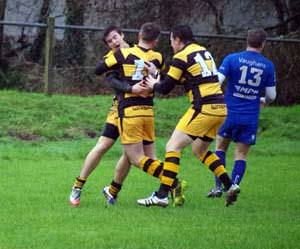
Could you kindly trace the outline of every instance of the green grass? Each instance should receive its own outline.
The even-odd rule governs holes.
[[[112,103],[112,96],[96,96],[90,97],[68,96],[55,95],[49,98],[42,94],[30,93],[24,93],[13,91],[0,91],[0,137],[12,136],[13,137],[29,137],[33,136],[33,139],[42,140],[76,139],[86,137],[87,132],[98,134],[101,129],[104,122],[105,122],[107,113]],[[178,120],[180,116],[188,107],[188,103],[185,99],[181,97],[181,106],[174,109],[178,104],[177,99],[164,99],[160,100],[156,107],[158,116],[163,117],[162,122],[157,122],[157,135],[169,135],[174,127],[174,120]]]
[[[48,98],[40,94],[32,94],[9,91],[0,91],[0,161],[1,183],[0,194],[1,198],[0,213],[0,249],[44,248],[49,249],[60,248],[151,249],[171,249],[212,248],[216,249],[255,248],[287,248],[298,248],[300,241],[300,202],[299,173],[300,151],[299,126],[299,106],[284,108],[266,108],[261,115],[263,121],[257,145],[253,147],[248,160],[248,167],[238,202],[230,208],[225,208],[223,199],[211,200],[204,197],[214,181],[211,173],[191,155],[190,149],[185,150],[182,157],[180,176],[188,181],[187,203],[181,208],[144,208],[136,205],[136,199],[147,196],[158,187],[158,182],[134,167],[125,182],[116,207],[106,207],[100,190],[110,182],[113,174],[114,166],[121,153],[121,146],[117,143],[104,157],[100,165],[88,180],[83,193],[80,208],[70,208],[68,201],[71,186],[80,169],[86,154],[95,143],[97,138],[86,138],[84,130],[88,129],[96,132],[100,129],[110,102],[110,96],[80,98],[80,97],[55,96]],[[167,137],[174,127],[177,119],[186,109],[187,105],[184,98],[156,101],[157,116],[170,115],[162,122],[160,118],[156,126],[160,134],[157,143],[157,156],[162,158]],[[40,136],[38,140],[28,141],[19,141],[9,130],[19,131]],[[228,165],[232,165],[232,148],[228,156]],[[70,126],[75,130],[72,134],[67,132]],[[37,129],[43,122],[46,124]],[[59,119],[68,120],[64,122]]]
[[[30,140],[31,136],[36,140],[55,140],[78,139],[86,137],[87,133],[98,134],[101,129],[112,101],[112,96],[96,96],[90,97],[68,96],[55,95],[51,97],[47,97],[42,94],[30,93],[25,93],[13,91],[2,91],[0,93],[0,138],[11,137],[24,137]],[[260,120],[260,128],[259,132],[261,137],[278,137],[296,140],[300,140],[300,106],[287,107],[269,107],[262,110],[262,114]],[[155,109],[156,111],[156,135],[165,137],[169,136],[174,128],[177,121],[190,105],[185,97],[178,97],[167,99],[156,99]]]

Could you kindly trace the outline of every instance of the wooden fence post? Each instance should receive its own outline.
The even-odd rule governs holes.
[[[45,46],[45,58],[44,79],[44,93],[47,95],[51,95],[53,90],[53,62],[54,42],[54,34],[55,28],[54,30],[55,22],[55,18],[53,17],[48,17],[47,22],[47,28]]]

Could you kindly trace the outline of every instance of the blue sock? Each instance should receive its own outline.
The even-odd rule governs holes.
[[[226,153],[224,151],[218,150],[214,152],[216,153],[216,154],[220,159],[221,161],[225,168],[226,157]],[[215,184],[217,189],[221,189],[222,188],[222,184],[219,178],[215,176]]]
[[[246,168],[246,161],[242,160],[236,160],[234,164],[233,170],[232,173],[232,179],[233,183],[237,184],[241,184],[240,183],[244,175]]]

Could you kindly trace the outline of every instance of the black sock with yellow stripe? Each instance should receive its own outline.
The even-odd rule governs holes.
[[[117,198],[117,196],[120,191],[122,187],[122,184],[117,183],[114,181],[112,181],[109,187],[109,191],[111,195],[115,198]]]
[[[79,176],[77,177],[76,178],[76,179],[73,185],[73,188],[79,188],[79,189],[83,188],[84,185],[87,179],[85,178],[83,178]]]
[[[230,187],[232,183],[232,182],[226,171],[224,166],[222,163],[221,159],[214,153],[210,151],[207,152],[207,153],[201,156],[200,157],[199,159],[213,172],[215,176],[219,178],[222,183],[223,183],[225,191],[227,191]]]
[[[159,189],[156,195],[160,198],[164,198],[168,196],[168,193],[172,187],[176,184],[177,184],[177,176],[179,169],[181,153],[179,152],[171,151],[166,153],[165,157],[165,161],[163,165],[163,171],[161,179],[161,184]]]
[[[150,175],[151,175],[157,178],[161,179],[162,174],[163,170],[163,163],[159,160],[152,159],[146,156],[140,161],[139,166],[139,168]]]

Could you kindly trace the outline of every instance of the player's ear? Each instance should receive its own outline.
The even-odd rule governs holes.
[[[180,44],[181,43],[181,39],[178,37],[176,37],[175,40],[177,44]]]
[[[152,47],[154,48],[157,44],[158,41],[156,40],[155,39],[152,43]]]

